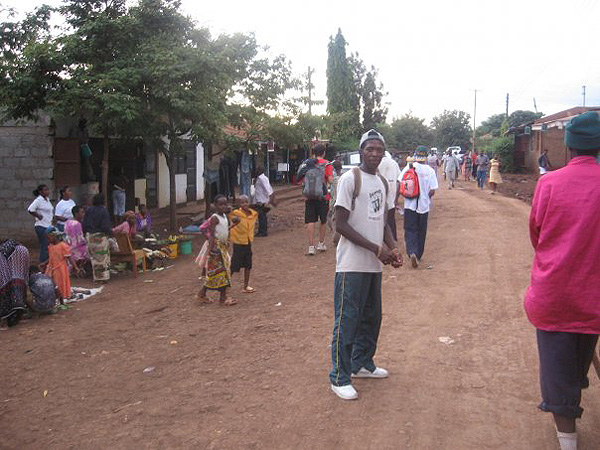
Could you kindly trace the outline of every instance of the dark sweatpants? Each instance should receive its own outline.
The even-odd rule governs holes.
[[[415,254],[420,260],[424,252],[427,229],[428,213],[421,214],[409,209],[404,209],[404,225],[405,243],[406,251],[409,256]]]
[[[598,338],[598,335],[563,332],[550,332],[537,329],[537,339],[540,362],[540,379],[542,402],[539,406],[541,410],[554,413],[561,416],[571,418],[580,418],[584,410],[580,406],[582,388],[587,388],[589,383],[587,375],[591,363]]]

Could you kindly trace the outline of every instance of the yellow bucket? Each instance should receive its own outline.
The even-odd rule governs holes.
[[[170,251],[168,257],[169,259],[173,259],[177,258],[178,254],[178,244],[176,243],[171,243],[173,244],[169,244],[168,247]]]

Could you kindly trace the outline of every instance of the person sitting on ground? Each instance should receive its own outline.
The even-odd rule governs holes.
[[[52,279],[52,277],[40,272],[36,266],[30,266],[29,271],[29,279],[28,284],[32,295],[26,299],[27,306],[33,311],[37,313],[50,314],[55,311],[56,301],[59,296],[58,290]]]
[[[587,374],[594,355],[600,331],[600,272],[599,268],[600,242],[600,165],[596,162],[600,151],[600,116],[597,111],[591,111],[573,118],[566,128],[566,144],[573,156],[567,166],[539,177],[532,204],[529,222],[530,236],[535,253],[531,274],[531,283],[525,294],[525,309],[529,320],[536,328],[540,367],[539,371],[542,401],[538,408],[553,415],[561,450],[577,450],[576,419],[581,418],[584,409],[580,406],[583,389],[589,386]]]
[[[77,265],[72,259],[71,254],[71,250],[68,244],[61,239],[62,235],[55,227],[51,226],[47,230],[49,244],[49,256],[48,263],[45,269],[45,274],[51,276],[58,289],[59,294],[59,299],[61,306],[65,305],[64,300],[71,298],[72,294],[68,267],[67,263],[70,262],[71,267],[78,271]]]
[[[258,216],[257,212],[249,207],[249,198],[245,195],[238,196],[239,208],[234,209],[228,216],[233,224],[237,218],[238,224],[230,229],[230,239],[233,244],[233,251],[231,263],[231,273],[237,273],[244,267],[244,286],[242,290],[245,293],[252,293],[256,290],[249,285],[250,274],[252,267],[252,250],[251,245],[254,239],[254,233],[255,225]]]
[[[136,233],[136,219],[134,211],[127,210],[123,215],[123,222],[119,225],[111,229],[113,234],[126,234],[130,236],[130,238],[134,237]]]
[[[230,258],[228,249],[229,245],[229,231],[230,227],[226,212],[228,208],[227,199],[224,195],[219,194],[215,198],[214,204],[217,212],[209,218],[206,229],[207,242],[205,256],[199,255],[197,259],[198,263],[204,265],[206,275],[204,280],[204,284],[197,295],[198,300],[205,303],[212,303],[212,300],[207,298],[207,290],[216,290],[220,292],[220,296],[219,301],[226,306],[234,305],[238,302],[232,298],[227,298],[227,288],[231,286]],[[233,227],[240,220],[234,217]]]
[[[144,236],[145,238],[150,237],[151,233],[151,218],[147,208],[145,204],[139,204],[139,212],[135,216],[135,228],[136,232]]]
[[[88,252],[87,245],[83,232],[82,223],[85,214],[85,210],[81,207],[76,205],[72,209],[72,214],[73,218],[66,221],[64,229],[67,239],[68,244],[70,245],[72,258],[77,267],[75,268],[74,273],[82,272],[85,265],[91,260]]]
[[[6,321],[8,326],[13,326],[17,324],[21,318],[26,308],[25,302],[26,296],[26,281],[28,277],[28,270],[30,258],[28,249],[18,242],[8,238],[0,243],[0,323]]]

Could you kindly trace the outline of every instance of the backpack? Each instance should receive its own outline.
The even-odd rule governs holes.
[[[408,168],[402,177],[399,188],[399,193],[405,198],[410,199],[414,199],[419,197],[420,193],[419,187],[418,176],[416,171],[412,163],[410,163]]]
[[[325,186],[325,174],[326,164],[318,163],[308,169],[304,175],[304,181],[302,195],[309,200],[321,200],[325,198],[326,187]]]

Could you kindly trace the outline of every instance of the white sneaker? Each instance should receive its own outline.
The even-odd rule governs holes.
[[[327,250],[327,248],[324,242],[319,242],[317,246],[317,250],[323,252]]]
[[[309,246],[308,251],[308,255],[315,255],[316,253],[315,246]]]
[[[389,373],[386,369],[378,367],[372,372],[368,371],[367,369],[363,367],[355,374],[351,374],[351,377],[356,378],[375,378],[380,379],[389,377]]]
[[[331,383],[331,388],[334,393],[339,397],[344,400],[354,400],[358,398],[358,394],[354,387],[351,384],[343,386],[336,386]]]

